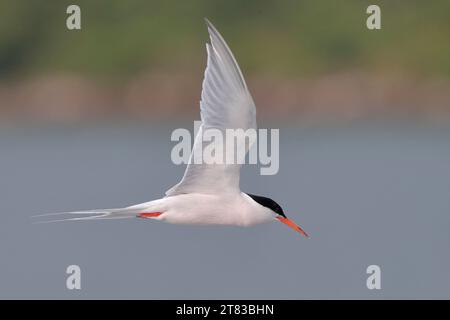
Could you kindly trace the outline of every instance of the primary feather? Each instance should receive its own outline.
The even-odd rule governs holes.
[[[200,107],[202,123],[196,137],[189,162],[181,181],[166,192],[167,197],[187,193],[204,193],[211,194],[219,192],[239,192],[240,164],[235,163],[213,164],[194,164],[194,154],[203,153],[205,146],[202,142],[202,137],[209,130],[220,130],[225,138],[226,129],[256,129],[256,111],[255,106],[240,69],[230,49],[215,27],[205,18],[207,25],[211,43],[206,45],[208,57],[202,88]],[[223,146],[217,145],[222,148],[224,160],[226,157],[226,152]],[[226,145],[226,140],[221,141]],[[249,144],[246,149],[250,148]]]

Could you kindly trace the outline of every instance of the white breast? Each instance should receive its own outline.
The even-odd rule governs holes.
[[[244,193],[237,193],[221,195],[192,193],[190,194],[183,194],[164,198],[159,200],[158,206],[152,206],[151,211],[159,211],[163,213],[155,219],[169,223],[207,225],[209,224],[246,226],[273,221],[273,216],[269,210],[259,205]]]

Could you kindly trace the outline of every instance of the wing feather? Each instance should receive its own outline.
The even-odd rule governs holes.
[[[212,193],[229,191],[234,192],[239,192],[240,164],[194,164],[193,155],[199,152],[203,153],[204,144],[201,137],[209,130],[215,129],[220,131],[225,135],[225,129],[241,129],[246,130],[251,128],[256,129],[256,111],[254,103],[240,69],[230,49],[215,27],[205,18],[210,38],[210,44],[206,45],[208,57],[202,88],[200,110],[202,123],[196,137],[188,166],[181,181],[166,192],[167,197],[184,193]]]

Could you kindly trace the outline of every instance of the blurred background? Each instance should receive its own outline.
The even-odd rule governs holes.
[[[282,298],[450,298],[449,255],[450,229],[450,1],[421,1],[227,0],[213,1],[22,1],[2,0],[0,4],[0,298]],[[257,166],[244,167],[241,184],[244,191],[269,196],[279,202],[288,214],[313,236],[308,242],[280,225],[265,225],[248,229],[165,225],[143,221],[115,221],[72,224],[32,225],[30,215],[49,212],[123,206],[158,198],[181,177],[185,167],[170,163],[171,131],[182,126],[192,131],[193,121],[199,119],[198,103],[206,60],[205,43],[208,39],[203,17],[210,19],[226,39],[241,67],[257,107],[260,128],[280,128],[280,173],[274,176],[259,176]],[[82,290],[76,292],[65,289],[65,267],[77,263],[82,269]],[[382,290],[366,289],[366,268],[375,263],[382,269]],[[66,8],[72,3],[81,7],[81,30],[66,29]],[[367,7],[371,4],[380,5],[382,30],[367,30]]]
[[[29,120],[34,121],[73,121],[111,118],[168,119],[181,115],[197,115],[197,106],[206,59],[205,42],[208,38],[202,18],[208,16],[224,35],[237,57],[251,88],[261,116],[295,121],[349,120],[382,117],[387,119],[398,118],[442,121],[449,118],[450,93],[449,86],[450,65],[449,18],[449,1],[434,1],[430,4],[422,1],[377,1],[382,8],[382,30],[375,31],[366,29],[366,9],[371,1],[244,1],[191,1],[183,3],[176,1],[77,1],[82,10],[82,31],[70,31],[65,27],[66,9],[70,1],[7,1],[1,2],[0,43],[0,114],[2,122]]]

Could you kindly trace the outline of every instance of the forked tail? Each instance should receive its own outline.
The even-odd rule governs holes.
[[[114,209],[103,209],[80,211],[64,212],[44,214],[32,216],[33,219],[37,219],[33,223],[50,223],[68,221],[100,220],[121,219],[140,217],[147,218],[151,216],[144,216],[142,208],[118,208]]]

